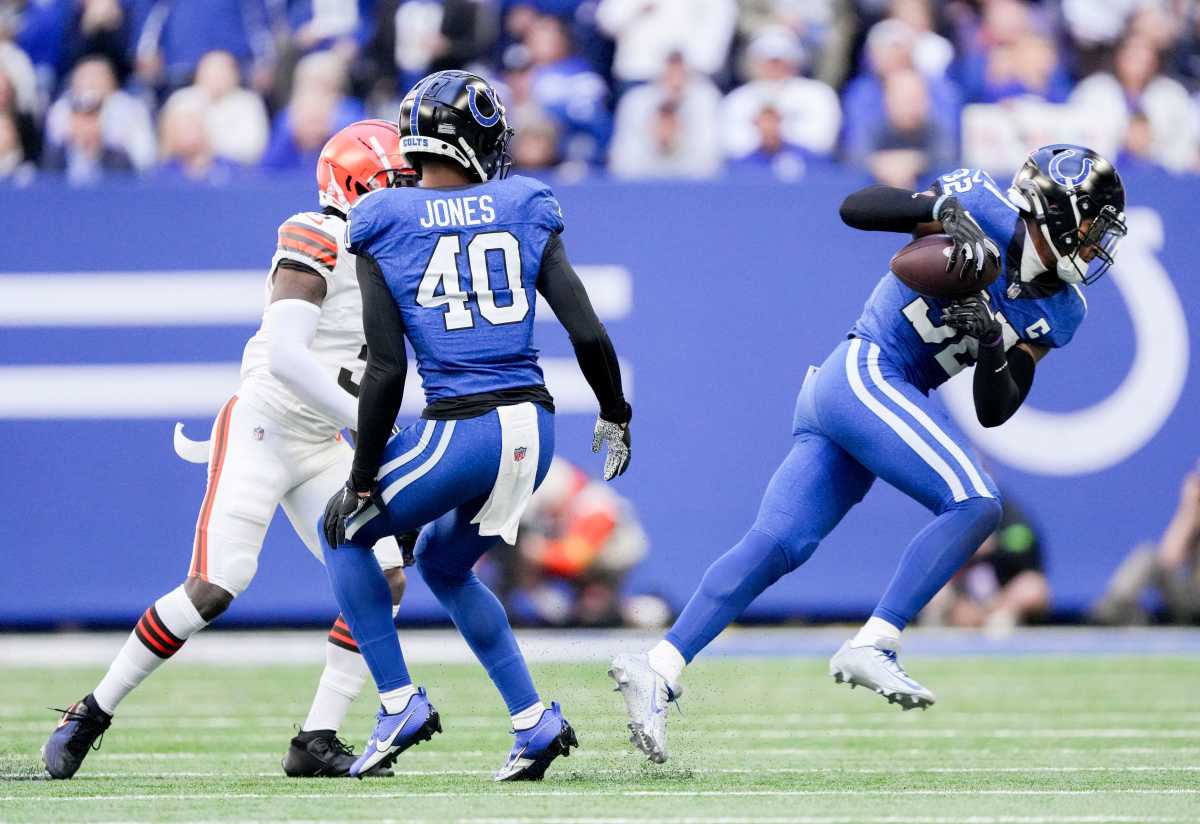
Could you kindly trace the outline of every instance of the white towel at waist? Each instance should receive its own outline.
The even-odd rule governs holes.
[[[539,437],[537,409],[534,404],[527,402],[521,404],[497,407],[502,432],[499,466],[495,483],[489,497],[471,523],[478,524],[481,536],[499,536],[508,544],[515,545],[519,522],[533,493],[539,459]]]

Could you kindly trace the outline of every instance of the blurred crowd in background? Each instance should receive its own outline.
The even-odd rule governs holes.
[[[530,0],[0,0],[0,177],[20,183],[56,173],[81,186],[118,174],[218,185],[246,175],[311,171],[322,144],[334,131],[363,116],[394,118],[405,91],[425,72],[465,67],[498,84],[517,135],[512,148],[517,168],[560,180],[606,175],[624,178],[707,178],[725,174],[795,180],[826,166],[847,166],[894,185],[911,185],[958,162],[972,140],[986,153],[1013,119],[1017,144],[1070,122],[1123,169],[1151,167],[1184,174],[1200,171],[1200,2],[1193,0]],[[987,106],[972,130],[963,111]]]

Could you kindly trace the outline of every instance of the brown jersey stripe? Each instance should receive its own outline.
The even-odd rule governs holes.
[[[286,253],[298,254],[310,258],[327,267],[332,268],[336,263],[336,257],[328,252],[314,245],[305,239],[281,236],[278,249]]]
[[[336,239],[332,235],[303,223],[290,221],[283,224],[280,228],[280,233],[287,232],[293,232],[307,237],[320,245],[325,247],[331,252],[336,254],[338,246]]]
[[[166,627],[160,616],[157,612],[156,607],[152,605],[143,616],[142,620],[153,633],[157,637],[170,647],[174,647],[176,650],[182,646],[184,641],[171,633]]]
[[[338,248],[337,242],[331,235],[304,224],[296,222],[287,222],[280,229],[280,234],[292,233],[308,239],[331,253],[336,255]]]

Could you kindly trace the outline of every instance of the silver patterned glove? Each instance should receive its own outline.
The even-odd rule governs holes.
[[[592,449],[594,453],[599,453],[603,443],[607,442],[608,446],[603,473],[604,480],[608,481],[624,473],[630,463],[631,451],[631,440],[629,424],[618,424],[598,418],[594,431]]]

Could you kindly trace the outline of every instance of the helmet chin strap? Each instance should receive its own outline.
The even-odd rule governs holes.
[[[1059,257],[1056,264],[1056,273],[1059,279],[1067,283],[1072,284],[1083,282],[1083,276],[1078,270],[1071,257]]]
[[[1083,282],[1083,276],[1075,265],[1073,255],[1065,255],[1060,254],[1050,234],[1041,199],[1034,193],[1027,193],[1020,189],[1016,189],[1027,203],[1031,206],[1039,231],[1056,262],[1054,269],[1056,276],[1065,283],[1073,284]],[[1078,211],[1072,195],[1072,204],[1078,218]]]
[[[458,136],[458,142],[469,161],[472,167],[479,176],[481,181],[486,181],[488,178],[481,166],[474,151],[465,140],[462,136]]]

